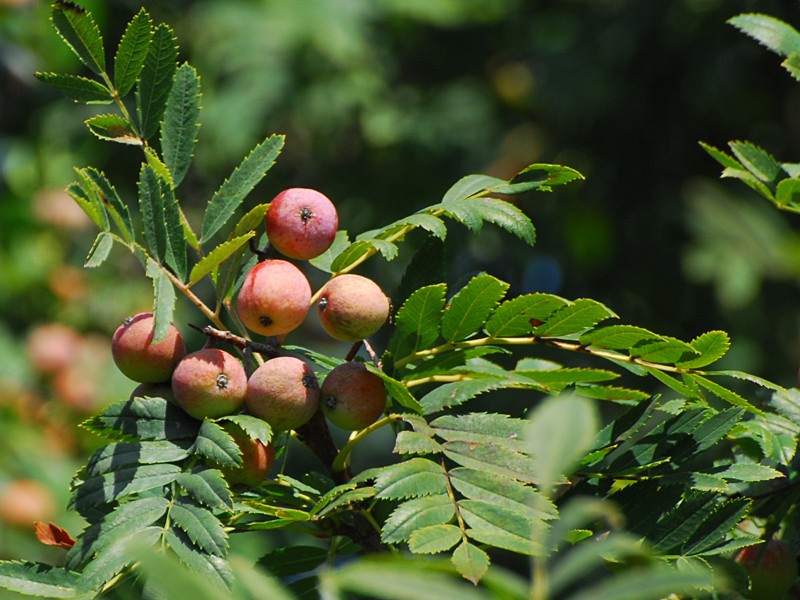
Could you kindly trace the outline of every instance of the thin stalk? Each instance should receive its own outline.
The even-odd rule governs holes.
[[[401,419],[403,417],[398,414],[391,414],[377,421],[371,425],[359,431],[354,433],[342,449],[341,449],[333,462],[331,467],[333,471],[340,472],[345,470],[349,463],[349,457],[353,450],[367,435],[388,424]]]

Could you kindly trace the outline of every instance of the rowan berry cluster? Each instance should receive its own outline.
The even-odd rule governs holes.
[[[188,353],[182,334],[172,323],[165,337],[153,344],[155,319],[153,313],[141,313],[126,319],[111,338],[112,357],[122,373],[140,384],[131,397],[150,396],[165,397],[195,419],[216,418],[243,412],[265,420],[274,432],[297,429],[308,422],[319,409],[339,429],[360,430],[375,422],[386,409],[386,391],[381,378],[356,361],[344,362],[320,378],[309,363],[294,356],[280,355],[268,358],[248,375],[242,360],[230,352],[211,346]],[[358,342],[374,334],[389,319],[390,301],[375,282],[360,275],[344,274],[331,278],[314,297],[308,280],[300,267],[284,258],[263,258],[246,274],[235,303],[238,318],[253,334],[282,338],[304,322],[316,297],[316,311],[323,329],[336,340]],[[270,246],[286,258],[302,261],[316,258],[332,245],[338,226],[337,210],[326,196],[312,189],[292,188],[279,193],[269,205],[265,221]],[[255,486],[265,477],[274,459],[274,448],[250,437],[229,421],[224,426],[242,450],[244,465],[241,469],[224,471],[230,483]]]

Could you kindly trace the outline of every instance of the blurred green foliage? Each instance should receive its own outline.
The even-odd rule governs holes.
[[[733,14],[755,10],[800,24],[800,6],[776,0],[677,0],[667,3],[626,0],[304,0],[289,3],[282,0],[164,0],[144,3],[157,19],[171,22],[183,43],[181,54],[199,69],[204,93],[198,160],[186,183],[197,211],[243,154],[267,133],[287,133],[287,146],[278,164],[255,194],[261,202],[287,186],[317,187],[336,201],[342,226],[355,232],[374,227],[429,204],[464,172],[482,172],[506,178],[536,160],[571,165],[587,176],[587,181],[551,196],[527,196],[518,203],[538,225],[538,244],[533,253],[488,229],[476,240],[454,236],[447,241],[459,274],[485,269],[513,283],[512,293],[537,290],[598,298],[628,321],[684,339],[715,327],[732,333],[731,365],[792,385],[800,358],[800,320],[796,304],[800,271],[796,217],[777,214],[740,186],[717,179],[718,168],[696,144],[699,139],[719,146],[732,137],[751,139],[785,162],[800,160],[799,90],[767,53],[724,23]],[[77,460],[94,442],[74,428],[84,414],[134,386],[111,369],[101,347],[123,316],[147,308],[150,292],[147,279],[125,275],[138,266],[117,261],[88,275],[81,267],[94,235],[61,190],[72,178],[72,167],[93,164],[106,171],[125,197],[134,194],[138,148],[110,147],[91,137],[81,123],[94,109],[72,105],[33,78],[35,70],[75,71],[79,64],[50,29],[47,2],[0,0],[0,424],[0,495],[12,480],[27,476],[43,482],[56,496],[51,518],[63,519],[67,484]],[[24,350],[34,327],[51,322],[65,323],[80,335],[85,363],[78,376],[94,383],[78,402],[66,401],[53,375],[37,371]],[[113,39],[142,2],[85,2]],[[29,532],[0,527],[0,556],[33,556]],[[402,260],[380,274],[389,287],[400,279]]]

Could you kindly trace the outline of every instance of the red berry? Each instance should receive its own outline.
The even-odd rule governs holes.
[[[266,217],[266,229],[270,244],[287,257],[303,260],[315,258],[327,250],[333,243],[338,226],[338,217],[335,207],[326,196],[315,190],[304,188],[291,188],[280,193],[271,201]]]
[[[369,371],[362,362],[346,362],[334,368],[327,376],[323,382],[320,393],[321,409],[331,423],[342,429],[349,430],[360,430],[374,423],[385,410],[387,394],[381,378]]]
[[[244,403],[247,389],[247,376],[241,363],[232,355],[220,349],[208,348],[187,355],[178,365],[173,373],[171,386],[175,401],[186,413],[195,418],[202,419],[206,417],[213,418],[232,414],[238,411]]]
[[[294,429],[306,423],[318,409],[319,389],[317,378],[307,363],[295,357],[277,357],[267,361],[255,370],[248,381],[247,406],[250,413],[266,421],[274,431]]]
[[[304,274],[294,264],[281,260],[266,260],[255,265],[246,276],[237,299],[237,312],[245,326],[253,332],[267,336],[279,336],[295,329],[304,321],[310,307],[311,288]]]
[[[133,317],[127,318],[115,332],[112,338],[111,346],[113,359],[121,372],[132,380],[143,383],[152,383],[168,381],[177,364],[186,354],[186,349],[179,331],[171,324],[165,339],[153,344],[154,318],[152,313],[139,313]]]

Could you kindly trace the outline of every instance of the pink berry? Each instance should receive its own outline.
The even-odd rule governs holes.
[[[311,293],[310,284],[303,273],[293,264],[283,260],[266,260],[255,265],[246,276],[237,299],[237,312],[245,326],[253,332],[267,336],[279,336],[295,329],[304,321],[310,307]]]
[[[338,226],[338,216],[335,207],[327,197],[316,190],[304,188],[290,188],[278,194],[271,202],[266,217],[266,229],[270,244],[285,256],[302,260],[314,258],[326,251],[333,243]]]

